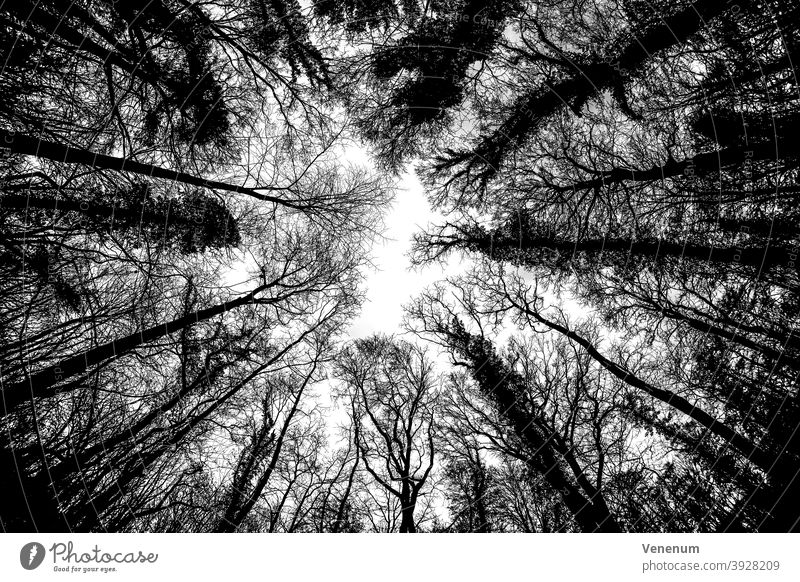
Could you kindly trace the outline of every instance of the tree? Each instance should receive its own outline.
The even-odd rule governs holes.
[[[343,384],[342,389],[349,401],[359,455],[365,469],[378,485],[399,503],[400,518],[399,531],[404,534],[418,532],[421,516],[415,515],[420,498],[425,495],[436,456],[434,439],[437,428],[436,399],[438,380],[431,361],[423,348],[385,336],[374,336],[354,343],[343,351],[337,362],[337,374]]]
[[[217,533],[235,531],[241,527],[261,497],[281,459],[287,439],[292,437],[293,421],[300,410],[305,390],[317,371],[320,362],[316,360],[311,362],[304,376],[297,379],[279,378],[267,385],[267,393],[261,398],[261,418],[248,438],[248,442],[241,452],[230,483],[227,504],[214,529]],[[270,520],[269,531],[274,531],[276,516],[271,516]],[[280,514],[284,500],[276,512]],[[295,476],[287,490],[287,494],[294,482]],[[323,354],[319,353],[316,358],[321,358]]]
[[[750,502],[762,512],[753,525],[765,531],[791,529],[796,519],[794,512],[771,517],[773,505],[780,502],[791,489],[796,469],[793,438],[781,430],[782,423],[774,422],[776,415],[793,425],[794,400],[771,378],[775,391],[752,388],[739,380],[734,391],[715,373],[712,381],[706,376],[700,381],[694,362],[698,356],[695,348],[676,341],[674,332],[670,339],[676,358],[674,367],[640,344],[632,344],[634,336],[629,336],[628,345],[616,344],[616,360],[607,356],[592,338],[591,328],[570,323],[562,312],[556,316],[543,315],[542,301],[530,284],[517,276],[490,269],[457,284],[474,290],[469,297],[481,298],[465,302],[469,313],[483,313],[487,318],[508,314],[523,328],[538,330],[539,326],[557,333],[580,349],[605,371],[632,388],[692,420],[696,428],[666,428],[655,411],[641,417],[671,438],[677,440],[696,455],[700,449],[706,451],[703,463],[713,464],[732,453],[751,464],[751,468],[721,465],[718,471],[732,472],[734,476],[721,478],[736,481],[741,477],[739,486]],[[703,403],[689,401],[684,395],[692,392],[706,395]],[[676,388],[666,390],[655,385],[648,377],[659,379]],[[652,359],[650,363],[636,362],[635,353],[645,354]],[[764,475],[763,479],[744,477],[754,470]],[[436,294],[427,299],[434,305],[442,305]],[[440,318],[435,320],[434,330],[443,325]],[[720,440],[708,439],[712,434]],[[416,313],[426,313],[421,307]],[[634,409],[643,410],[639,404]]]
[[[435,335],[451,352],[457,364],[465,367],[471,375],[482,398],[490,403],[493,410],[502,418],[503,430],[512,432],[520,458],[553,489],[572,515],[580,531],[599,531],[608,532],[621,531],[621,526],[613,515],[601,486],[602,478],[602,461],[597,483],[592,483],[573,455],[572,447],[558,436],[559,430],[539,406],[536,398],[528,397],[526,379],[507,364],[484,336],[471,334],[464,325],[434,294],[422,298],[411,308],[412,326],[420,332]]]

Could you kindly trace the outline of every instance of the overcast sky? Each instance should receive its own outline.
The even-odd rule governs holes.
[[[412,271],[407,253],[410,249],[412,236],[431,222],[437,222],[439,217],[431,211],[423,186],[410,168],[399,180],[398,190],[393,207],[386,214],[386,241],[376,243],[373,252],[375,269],[367,273],[366,288],[367,299],[360,316],[353,322],[350,333],[351,337],[360,338],[377,332],[394,333],[400,332],[403,305],[427,286],[459,270],[459,256],[453,256],[447,268],[443,269],[441,265],[435,264],[429,267]]]

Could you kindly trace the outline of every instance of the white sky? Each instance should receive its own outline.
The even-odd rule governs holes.
[[[379,332],[390,334],[400,332],[403,305],[425,288],[458,270],[459,257],[453,256],[445,269],[437,263],[425,268],[412,270],[407,254],[411,248],[412,236],[423,229],[431,222],[437,222],[438,216],[431,211],[422,185],[412,170],[410,169],[400,177],[396,198],[393,207],[387,211],[385,219],[386,223],[385,240],[376,243],[373,252],[375,269],[367,273],[366,286],[367,299],[360,315],[352,324],[349,336],[355,338],[361,338]]]

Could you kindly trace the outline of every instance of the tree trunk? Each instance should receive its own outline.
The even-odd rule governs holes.
[[[669,160],[664,164],[641,170],[629,168],[614,168],[598,173],[598,177],[577,181],[563,186],[553,187],[557,192],[573,192],[577,190],[593,190],[617,184],[650,183],[674,177],[718,174],[723,169],[736,167],[755,160],[768,160],[777,161],[783,156],[794,156],[799,152],[796,140],[785,138],[774,142],[754,144],[748,147],[730,147],[715,151],[701,153],[683,160]],[[716,197],[720,192],[715,192]]]
[[[417,529],[414,517],[415,505],[411,491],[411,485],[409,484],[407,479],[404,479],[402,486],[400,499],[401,505],[401,514],[400,533],[416,533]]]
[[[121,206],[113,206],[91,202],[85,202],[69,199],[46,198],[14,194],[0,196],[0,209],[10,209],[24,211],[28,209],[47,210],[78,213],[89,218],[98,218],[111,221],[119,218],[128,220],[132,224],[149,224],[153,226],[165,228],[168,219],[170,225],[178,224],[188,226],[195,226],[195,224],[184,216],[172,212],[168,218],[165,214],[149,212],[143,209],[132,209]]]
[[[563,326],[545,318],[535,311],[515,304],[525,313],[537,321],[569,338],[585,349],[590,356],[613,375],[630,385],[682,412],[728,444],[746,458],[768,474],[772,473],[775,462],[774,458],[751,441],[730,427],[716,419],[681,396],[670,391],[653,386],[604,356],[585,338]]]
[[[707,263],[741,264],[760,269],[767,269],[771,267],[785,267],[796,271],[800,263],[797,250],[777,245],[749,246],[711,246],[689,242],[681,243],[662,240],[611,238],[600,238],[580,240],[568,240],[545,236],[533,236],[523,231],[519,235],[502,233],[495,235],[486,234],[466,237],[455,242],[460,246],[480,252],[490,257],[503,253],[517,258],[520,262],[529,266],[537,266],[548,259],[544,257],[539,261],[526,256],[526,251],[545,251],[556,252],[566,257],[582,253],[607,254],[608,259],[619,254],[657,262],[666,258],[683,259]],[[509,226],[509,230],[513,233],[513,227]],[[449,239],[446,244],[453,245]]]
[[[454,341],[453,347],[469,361],[468,365],[478,385],[487,397],[495,402],[497,408],[508,420],[514,432],[530,455],[528,463],[561,497],[582,532],[621,532],[621,528],[604,499],[600,490],[591,498],[584,496],[579,488],[566,475],[554,447],[553,439],[542,436],[539,432],[539,419],[533,417],[520,403],[519,389],[522,383],[515,373],[507,368],[485,339],[470,334],[463,329],[450,329],[451,337]]]
[[[46,159],[61,163],[86,165],[90,167],[121,172],[129,172],[152,178],[164,179],[199,187],[229,191],[246,195],[262,200],[297,209],[301,207],[283,199],[259,193],[258,190],[277,190],[281,188],[251,188],[203,178],[177,170],[173,170],[125,158],[121,158],[92,152],[85,149],[61,144],[2,129],[0,129],[0,147],[15,153]]]
[[[208,308],[201,309],[175,319],[106,343],[65,359],[29,376],[26,380],[13,384],[6,384],[2,389],[4,412],[8,414],[27,401],[37,398],[51,397],[59,393],[58,389],[52,389],[64,380],[82,373],[101,363],[113,361],[140,346],[230,311],[253,301],[255,296],[267,286],[263,285],[231,302],[223,302]]]
[[[575,73],[563,80],[545,88],[536,87],[530,94],[521,96],[513,106],[513,111],[499,127],[486,137],[471,151],[456,154],[440,163],[439,167],[444,168],[463,162],[478,163],[484,167],[484,178],[493,174],[501,167],[508,151],[523,142],[530,133],[537,128],[540,122],[565,107],[578,111],[593,96],[619,82],[620,73],[628,74],[652,59],[653,54],[681,43],[696,33],[711,20],[729,10],[734,3],[723,0],[698,0],[675,13],[662,18],[658,24],[639,34],[634,35],[632,41],[614,53],[607,62],[577,63]],[[752,3],[748,0],[740,0],[736,4],[744,10]]]

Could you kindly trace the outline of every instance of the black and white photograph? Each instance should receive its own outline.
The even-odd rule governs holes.
[[[269,550],[272,539],[304,547],[307,556],[339,537],[280,534],[352,534],[344,544],[398,549],[397,568],[423,568],[403,549],[468,539],[476,562],[499,560],[504,538],[533,549],[545,540],[600,539],[632,547],[631,568],[644,577],[650,553],[688,553],[717,579],[784,579],[792,554],[753,556],[753,566],[709,567],[703,545],[672,534],[767,534],[737,539],[757,545],[800,529],[800,0],[3,0],[0,7],[0,524],[6,580],[34,579],[26,570],[96,574],[150,576],[147,540],[192,540],[196,534],[241,534],[205,538],[230,559],[239,541]],[[380,578],[355,564],[348,580]]]

